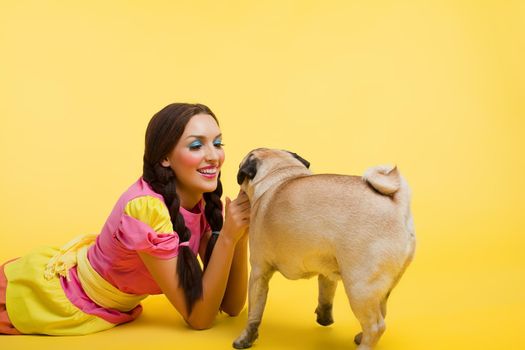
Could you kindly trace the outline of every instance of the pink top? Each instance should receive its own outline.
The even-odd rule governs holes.
[[[128,215],[124,211],[127,203],[136,198],[144,196],[150,196],[158,198],[163,201],[163,197],[152,190],[150,186],[141,177],[119,199],[97,238],[96,242],[88,251],[88,259],[93,267],[104,279],[123,292],[131,294],[161,294],[162,292],[144,265],[137,252],[143,252],[162,259],[169,259],[178,255],[179,239],[177,234],[157,233],[148,225]],[[140,305],[128,312],[122,312],[111,309],[106,309],[96,304],[87,296],[82,288],[78,279],[76,268],[72,268],[69,273],[70,281],[61,278],[62,285],[68,299],[76,306],[86,313],[97,315],[112,323],[122,323],[130,321],[137,317],[142,309]],[[202,200],[191,212],[181,207],[180,211],[192,235],[189,244],[194,254],[198,253],[201,238],[209,229],[204,213]]]

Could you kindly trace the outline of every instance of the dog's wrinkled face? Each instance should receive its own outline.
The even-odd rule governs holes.
[[[239,166],[239,170],[237,174],[237,182],[240,186],[247,177],[251,181],[255,176],[257,172],[257,160],[252,151],[242,160]]]
[[[309,162],[295,153],[283,150],[260,148],[251,151],[241,162],[237,176],[237,181],[239,185],[242,185],[247,178],[249,181],[254,179],[258,173],[266,173],[271,169],[279,167],[293,166],[297,166],[297,161],[299,161],[304,167],[309,168],[310,164]]]

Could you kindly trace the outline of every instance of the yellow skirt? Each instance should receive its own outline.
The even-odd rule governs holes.
[[[25,334],[72,335],[81,335],[93,333],[109,329],[116,325],[94,315],[86,314],[70,302],[62,288],[59,277],[48,280],[44,279],[44,270],[52,257],[59,253],[60,249],[49,247],[42,247],[36,249],[29,254],[5,265],[5,274],[8,281],[6,293],[6,305],[9,318],[18,331]]]

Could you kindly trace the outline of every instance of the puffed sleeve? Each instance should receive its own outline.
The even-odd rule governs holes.
[[[169,259],[178,255],[179,243],[179,237],[173,230],[168,210],[164,203],[158,198],[150,196],[143,196],[134,199],[127,203],[116,233],[116,239],[127,249],[145,253],[163,259]]]

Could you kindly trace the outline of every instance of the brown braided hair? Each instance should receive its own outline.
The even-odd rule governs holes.
[[[188,242],[191,236],[190,230],[186,227],[184,219],[180,211],[180,200],[176,190],[176,175],[171,168],[162,166],[161,162],[169,155],[181,137],[188,122],[196,114],[207,114],[213,117],[218,124],[217,118],[207,106],[200,104],[174,103],[165,107],[154,115],[150,121],[146,130],[145,147],[143,162],[143,178],[152,188],[156,192],[162,195],[165,203],[169,210],[170,216],[174,231],[178,234],[180,242]],[[188,313],[191,313],[194,304],[203,294],[202,280],[203,272],[196,256],[189,246],[180,246],[177,264],[177,275],[184,292]],[[223,222],[221,197],[222,193],[222,186],[219,172],[217,187],[213,192],[204,193],[205,207],[204,213],[213,233],[208,243],[204,260],[205,268],[209,261],[219,232],[222,228]]]

